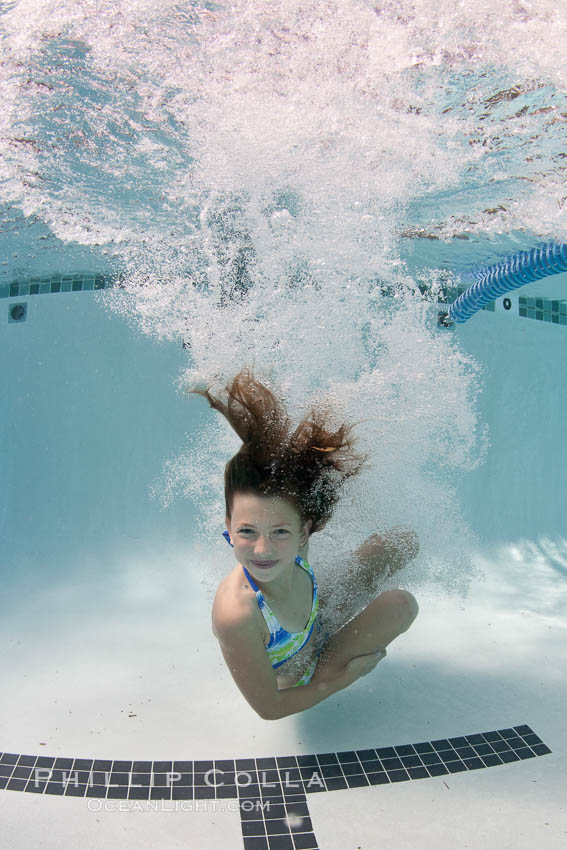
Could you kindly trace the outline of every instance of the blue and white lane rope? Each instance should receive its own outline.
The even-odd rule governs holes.
[[[481,268],[474,273],[476,281],[448,307],[448,313],[440,315],[439,323],[448,326],[453,323],[464,323],[485,305],[508,292],[534,281],[567,271],[567,244],[549,243],[527,251],[519,252],[492,266]]]

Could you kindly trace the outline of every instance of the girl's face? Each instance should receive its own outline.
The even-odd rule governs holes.
[[[252,493],[236,493],[233,498],[232,517],[225,520],[237,559],[244,566],[257,578],[262,581],[269,581],[282,575],[294,562],[300,548],[307,542],[312,523],[310,519],[302,526],[299,512],[293,504],[279,497],[258,496]]]

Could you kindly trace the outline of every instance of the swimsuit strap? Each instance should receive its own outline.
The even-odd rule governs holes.
[[[269,656],[272,667],[277,668],[301,650],[309,640],[313,631],[318,611],[318,602],[317,585],[313,569],[298,555],[295,560],[297,565],[308,571],[312,579],[312,603],[310,615],[306,626],[298,632],[290,632],[283,628],[276,616],[266,602],[262,593],[244,566],[242,566],[245,575],[254,589],[258,605],[266,623],[270,636],[269,641],[265,648]]]

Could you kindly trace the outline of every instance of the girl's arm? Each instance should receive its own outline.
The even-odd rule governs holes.
[[[224,659],[238,688],[251,707],[263,720],[275,720],[300,712],[317,704],[336,692],[346,687],[368,671],[368,660],[362,669],[360,663],[345,667],[341,674],[306,685],[278,690],[276,675],[265,650],[262,633],[249,605],[243,604],[237,611],[233,609],[224,613],[217,611],[214,623],[214,630],[219,642]],[[256,600],[249,600],[254,605]]]
[[[279,719],[306,709],[322,701],[334,693],[347,687],[359,678],[372,671],[386,653],[372,653],[367,655],[355,657],[348,662],[340,673],[331,675],[316,671],[313,680],[307,685],[288,688],[279,691],[278,705],[275,714],[271,719]]]

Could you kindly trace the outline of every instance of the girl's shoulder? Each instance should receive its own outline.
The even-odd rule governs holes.
[[[250,586],[239,563],[235,568],[222,579],[216,591],[212,612],[212,625],[214,634],[219,637],[218,631],[223,631],[234,625],[249,621],[257,624],[264,640],[266,629],[266,625],[258,606],[255,592]]]

